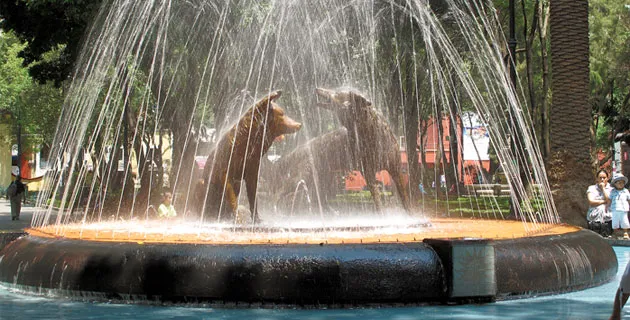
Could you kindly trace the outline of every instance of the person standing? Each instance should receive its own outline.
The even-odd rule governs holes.
[[[612,213],[612,228],[619,233],[623,232],[623,239],[630,239],[628,232],[630,228],[630,222],[628,218],[628,212],[630,209],[630,191],[624,187],[628,183],[628,178],[621,174],[615,174],[611,183],[614,187],[609,193],[606,193],[606,197],[610,200],[610,209]]]
[[[10,200],[11,210],[12,221],[19,220],[20,215],[22,202],[26,200],[25,185],[21,181],[21,176],[18,175],[14,181],[10,184],[6,191],[7,199]]]

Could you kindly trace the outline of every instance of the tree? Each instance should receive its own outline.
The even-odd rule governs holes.
[[[27,70],[23,66],[23,59],[18,56],[19,52],[25,48],[25,44],[21,42],[15,37],[13,33],[0,33],[0,95],[3,99],[0,99],[0,109],[4,109],[16,113],[17,109],[17,105],[22,94],[30,84],[30,78]]]
[[[9,110],[17,121],[23,128],[23,132],[31,141],[23,144],[28,147],[37,147],[42,144],[50,144],[53,139],[61,106],[63,101],[61,89],[53,86],[51,82],[43,84],[35,83],[28,73],[28,66],[23,66],[23,59],[19,57],[19,52],[26,47],[25,43],[19,41],[12,32],[1,33],[0,40],[0,96],[4,97],[0,101],[0,109]]]
[[[550,5],[551,55],[553,70],[552,80],[553,92],[551,120],[551,149],[554,155],[554,169],[556,174],[552,175],[552,186],[559,189],[555,199],[560,216],[567,222],[578,225],[585,225],[586,202],[583,194],[592,180],[590,166],[591,162],[590,151],[590,107],[588,101],[589,87],[589,63],[588,0],[553,0]]]
[[[80,51],[84,33],[94,15],[100,6],[102,0],[16,0],[14,1],[0,1],[0,13],[1,21],[0,28],[14,31],[18,38],[27,43],[20,53],[24,66],[29,66],[29,74],[41,84],[51,80],[58,86],[71,75],[76,60]],[[33,63],[44,60],[44,56],[48,51],[60,49],[58,58],[40,63]]]
[[[516,11],[515,23],[517,44],[515,60],[518,77],[522,82],[526,102],[533,126],[532,131],[536,136],[543,158],[547,161],[550,155],[549,121],[551,90],[550,86],[551,80],[549,48],[549,6],[550,0],[537,0],[535,1],[520,1],[520,10]],[[510,0],[494,0],[504,30],[508,30],[507,21],[509,17],[508,6]]]
[[[31,83],[24,91],[20,98],[19,105],[21,110],[20,117],[26,133],[31,133],[34,140],[27,144],[35,147],[39,146],[48,151],[55,135],[59,116],[63,102],[63,94],[62,89],[57,87],[50,81],[43,84],[31,81]]]
[[[622,2],[607,0],[590,0],[590,57],[591,73],[590,80],[592,112],[592,143],[592,158],[596,167],[603,165],[610,155],[597,163],[597,152],[601,150],[609,151],[615,134],[630,129],[630,76],[628,72],[630,68],[630,9]],[[608,130],[608,134],[602,133]]]

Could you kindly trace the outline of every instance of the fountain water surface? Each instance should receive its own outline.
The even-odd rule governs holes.
[[[277,302],[290,304],[479,301],[504,297],[578,289],[606,282],[617,272],[614,251],[594,234],[560,224],[522,95],[509,81],[504,63],[505,43],[490,0],[407,0],[223,1],[115,0],[104,3],[88,35],[66,100],[50,157],[51,167],[28,236],[8,244],[0,254],[0,281],[33,291],[56,290],[128,300]],[[491,144],[506,177],[517,221],[489,221],[482,218],[504,218],[496,197],[465,197],[473,216],[449,209],[447,204],[465,191],[464,176],[475,172],[483,177],[481,155],[467,167],[460,158],[462,131],[473,113],[488,130]],[[338,186],[351,170],[364,172],[373,201],[357,201]],[[420,169],[389,163],[383,150],[405,150],[419,148]],[[323,87],[349,94],[338,106],[356,113],[333,113],[314,92]],[[177,219],[159,220],[154,212],[164,191],[173,192]],[[391,191],[397,196],[381,198],[382,188],[370,173],[386,168],[398,184]],[[408,174],[416,175],[424,185],[438,184],[433,197],[417,195]],[[281,105],[285,115],[302,123],[299,130],[278,131]],[[449,192],[439,191],[440,175],[446,175]],[[437,138],[432,151],[426,142],[431,130]],[[423,156],[436,150],[432,167]],[[245,208],[258,213],[262,221],[251,219]],[[394,136],[418,137],[417,144]],[[419,161],[409,151],[409,163]]]

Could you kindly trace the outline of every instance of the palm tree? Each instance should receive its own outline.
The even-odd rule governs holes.
[[[588,21],[588,0],[550,0],[550,18],[552,81],[553,94],[550,120],[551,124],[551,148],[553,159],[550,163],[549,171],[552,188],[557,189],[554,197],[561,217],[564,222],[580,225],[585,225],[586,202],[584,192],[592,180],[590,166],[590,116],[591,108],[588,103],[589,93],[589,44]]]

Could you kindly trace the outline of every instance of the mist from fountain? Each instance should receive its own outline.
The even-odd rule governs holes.
[[[192,194],[199,174],[193,157],[206,154],[212,146],[201,138],[206,127],[215,127],[220,134],[260,97],[278,88],[285,92],[278,102],[287,114],[305,124],[300,133],[274,145],[276,153],[286,153],[304,141],[340,126],[333,115],[316,107],[315,87],[353,88],[370,98],[374,106],[389,117],[394,132],[406,132],[408,123],[419,125],[448,114],[451,126],[456,127],[461,116],[474,111],[489,130],[491,144],[506,175],[514,204],[528,233],[559,221],[522,93],[511,85],[505,65],[505,40],[491,1],[443,0],[439,4],[421,0],[212,1],[116,0],[104,4],[89,33],[65,102],[50,158],[55,167],[49,173],[36,206],[43,208],[33,219],[33,228],[52,228],[55,234],[63,235],[68,225],[79,225],[82,231],[97,226],[122,233],[146,233],[150,225],[160,233],[181,232],[207,238],[214,228],[235,230],[234,223],[204,223],[203,212],[194,212]],[[175,226],[147,218],[147,211],[164,189],[175,194],[174,204],[184,218]],[[384,221],[402,220],[397,231],[410,224],[413,231],[427,219],[422,213],[412,213],[416,221],[395,209],[395,215],[385,214]],[[336,223],[322,205],[321,190],[315,187],[313,202],[319,214],[312,218],[325,227]],[[261,211],[261,216],[273,228],[282,228],[294,212]],[[439,182],[440,172],[451,170],[438,160],[434,169],[421,173]],[[495,200],[469,197],[471,208]],[[445,133],[438,129],[438,149],[442,149]],[[163,163],[169,147],[171,165]],[[533,207],[530,198],[538,199],[541,205]],[[489,203],[495,213],[499,212],[497,203]],[[368,218],[371,214],[359,212],[355,216]],[[264,197],[259,197],[260,207],[264,209]],[[129,225],[146,229],[130,231]],[[284,181],[262,181],[276,185]],[[312,172],[315,179],[322,173]],[[401,110],[402,116],[391,116]]]

